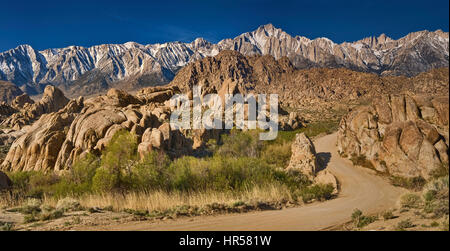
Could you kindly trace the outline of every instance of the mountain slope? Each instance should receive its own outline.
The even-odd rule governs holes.
[[[0,102],[11,103],[14,99],[15,97],[20,95],[24,93],[16,86],[12,83],[0,80]]]
[[[63,48],[38,51],[26,44],[10,50],[0,53],[0,80],[5,80],[13,83],[29,94],[41,93],[46,85],[50,84],[62,87],[68,96],[87,95],[103,92],[112,87],[118,86],[130,90],[145,86],[158,85],[170,82],[178,70],[187,64],[208,56],[214,56],[224,50],[235,50],[246,56],[257,55],[270,55],[278,59],[287,56],[296,68],[327,67],[335,68],[344,67],[349,69],[386,75],[402,75],[411,76],[435,68],[449,66],[448,32],[438,30],[434,32],[424,31],[415,32],[397,40],[384,36],[366,38],[352,43],[337,44],[326,38],[309,39],[301,36],[292,36],[270,24],[259,27],[256,31],[244,33],[233,39],[224,39],[215,45],[201,38],[189,43],[174,42],[143,45],[132,42],[121,44],[106,44],[89,47],[73,46]]]

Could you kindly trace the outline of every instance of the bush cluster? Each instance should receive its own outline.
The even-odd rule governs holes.
[[[351,216],[353,224],[358,228],[361,228],[370,224],[371,223],[376,222],[374,221],[378,220],[378,217],[374,216],[368,216],[364,215],[362,211],[358,209],[355,209],[352,214]]]
[[[113,192],[122,193],[132,191],[177,191],[188,192],[219,191],[237,193],[251,189],[257,186],[274,185],[286,186],[294,196],[302,197],[304,201],[330,199],[334,188],[329,185],[316,185],[312,186],[307,177],[299,172],[292,171],[286,172],[284,168],[290,154],[290,145],[286,144],[280,147],[257,140],[258,132],[238,132],[232,130],[230,134],[223,137],[221,144],[216,146],[213,154],[208,157],[198,158],[187,156],[172,160],[162,152],[154,151],[150,153],[143,159],[138,158],[136,137],[128,131],[120,131],[116,133],[100,157],[89,154],[75,163],[64,175],[58,176],[50,173],[46,174],[41,172],[18,172],[10,174],[15,189],[26,192],[27,197],[41,198],[45,195],[61,198],[92,193],[99,194]]]

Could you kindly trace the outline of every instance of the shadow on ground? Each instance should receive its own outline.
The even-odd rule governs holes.
[[[329,152],[321,152],[316,154],[318,166],[317,172],[319,172],[327,168],[328,164],[330,161],[331,157],[331,153]]]

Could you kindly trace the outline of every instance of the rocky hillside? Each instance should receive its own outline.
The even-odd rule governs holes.
[[[187,64],[209,56],[213,56],[224,50],[235,50],[246,56],[259,55],[271,55],[277,60],[287,56],[295,68],[309,68],[313,67],[344,68],[383,75],[403,75],[410,76],[436,68],[449,66],[448,33],[438,30],[434,32],[426,31],[415,32],[396,40],[383,35],[363,39],[355,42],[338,44],[326,38],[309,39],[301,36],[292,36],[270,24],[258,27],[255,31],[245,33],[232,39],[225,39],[216,44],[211,43],[200,38],[190,43],[172,42],[161,44],[153,44],[143,45],[132,42],[121,44],[108,44],[93,46],[88,48],[77,46],[39,51],[28,45],[22,45],[10,50],[0,53],[0,80],[10,81],[29,94],[42,93],[46,85],[51,84],[63,89],[68,96],[89,95],[106,92],[111,87],[133,90],[147,86],[164,84],[172,80],[179,69]]]
[[[0,80],[0,102],[11,103],[14,99],[15,97],[20,95],[24,93],[17,87],[17,86],[12,83]]]
[[[342,155],[350,158],[358,164],[373,168],[380,172],[392,175],[411,178],[419,176],[428,179],[432,172],[448,164],[449,128],[449,96],[397,95],[386,95],[374,100],[372,104],[358,108],[347,115],[341,120],[338,136],[338,149]]]
[[[22,128],[22,127],[30,124],[36,120],[42,115],[48,113],[55,112],[59,110],[65,106],[69,101],[64,95],[62,91],[55,87],[50,85],[45,88],[42,97],[40,101],[36,103],[26,94],[21,95],[16,97],[10,106],[19,112],[13,114],[2,121],[0,123],[3,127],[12,128],[17,130]]]
[[[214,57],[208,57],[190,64],[180,70],[174,79],[169,85],[178,87],[183,91],[189,91],[195,83],[202,85],[205,93],[226,91],[245,93],[253,92],[258,93],[277,93],[282,106],[293,109],[304,109],[314,110],[314,114],[321,116],[335,107],[343,106],[347,103],[360,100],[364,98],[369,99],[381,94],[404,93],[410,93],[434,95],[449,92],[449,79],[448,68],[434,69],[428,72],[422,73],[414,77],[396,76],[381,76],[371,73],[363,73],[342,68],[334,69],[318,68],[298,70],[292,64],[286,56],[277,60],[271,56],[253,56],[247,57],[235,51],[223,51]]]

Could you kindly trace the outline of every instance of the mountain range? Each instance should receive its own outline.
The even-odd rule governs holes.
[[[182,67],[190,63],[209,56],[214,56],[225,50],[235,50],[246,56],[261,55],[271,55],[277,60],[284,57],[288,58],[294,67],[298,69],[323,67],[330,68],[346,68],[358,71],[374,73],[384,76],[389,75],[398,75],[413,76],[432,69],[449,66],[449,33],[439,30],[432,32],[426,30],[411,33],[397,40],[392,39],[383,34],[377,37],[370,37],[354,42],[346,42],[338,44],[326,38],[309,39],[301,36],[292,36],[268,23],[253,31],[242,34],[232,39],[225,39],[215,44],[198,37],[192,43],[173,42],[143,45],[133,42],[121,44],[106,44],[89,47],[76,46],[38,51],[27,45],[21,45],[16,48],[0,53],[0,80],[11,82],[30,95],[42,93],[46,85],[54,85],[60,88],[69,96],[90,95],[104,92],[113,86],[128,90],[135,90],[142,87],[165,84],[171,81]]]

